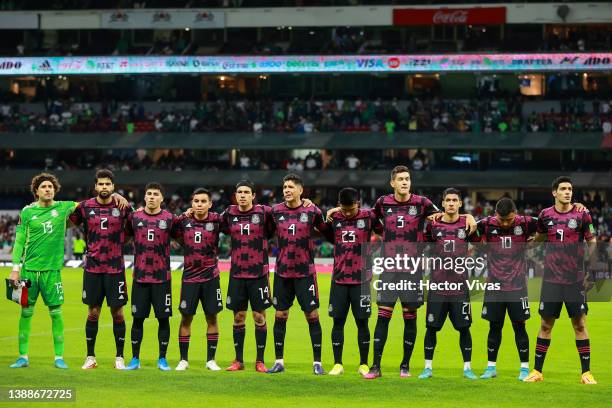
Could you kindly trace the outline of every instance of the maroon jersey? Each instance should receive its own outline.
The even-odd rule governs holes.
[[[127,225],[128,232],[133,235],[134,243],[134,261],[133,276],[135,280],[140,283],[162,283],[171,279],[170,260],[170,241],[176,230],[177,218],[172,214],[166,210],[161,210],[158,214],[151,215],[143,211],[138,211],[129,215]]]
[[[83,225],[86,244],[86,254],[84,270],[90,273],[100,273],[117,274],[124,273],[123,247],[125,240],[125,226],[128,215],[132,212],[131,208],[120,210],[113,201],[109,204],[100,204],[94,197],[80,203],[69,218],[76,225]]]
[[[527,239],[535,234],[537,227],[537,218],[526,216],[517,215],[512,226],[506,229],[501,228],[495,216],[486,217],[478,222],[478,233],[487,244],[485,249],[486,251],[489,271],[487,282],[492,283],[499,283],[501,291],[513,291],[526,289],[526,245]]]
[[[237,205],[230,205],[222,215],[222,231],[228,233],[231,238],[231,263],[230,276],[234,278],[251,279],[259,278],[268,275],[268,240],[274,232],[274,227],[270,207],[257,204],[248,211],[242,213]]]
[[[329,229],[323,218],[321,210],[314,205],[307,208],[302,206],[295,208],[289,208],[285,202],[272,207],[272,214],[278,239],[279,253],[276,262],[276,273],[280,276],[286,278],[302,278],[315,274],[314,260],[315,256],[315,246],[312,239],[315,228],[325,235]]]
[[[468,290],[466,283],[468,276],[467,270],[462,273],[455,268],[445,268],[444,265],[448,259],[465,258],[468,256],[468,242],[478,242],[480,239],[477,234],[468,235],[465,227],[466,223],[466,219],[465,215],[460,215],[459,219],[451,224],[440,220],[427,224],[425,235],[424,239],[428,242],[436,242],[435,248],[429,256],[443,261],[432,262],[431,281],[435,283],[462,283],[461,290],[438,290],[434,292],[438,295],[447,296],[454,296],[466,294]]]
[[[372,232],[382,233],[382,226],[379,221],[374,215],[373,210],[359,209],[357,215],[351,218],[347,218],[339,211],[334,213],[329,224],[333,232],[334,243],[334,261],[332,278],[337,284],[356,285],[363,283],[362,274],[366,268],[365,274],[367,281],[371,280],[371,271],[366,266],[362,251],[362,244],[369,244]]]
[[[559,284],[572,284],[583,281],[585,275],[583,264],[584,250],[581,243],[590,240],[594,237],[595,230],[592,224],[591,215],[587,212],[578,212],[575,207],[565,213],[560,213],[552,206],[541,211],[537,225],[537,232],[546,235],[546,251],[544,265],[544,281]]]
[[[204,220],[199,220],[194,217],[190,217],[180,216],[177,222],[176,237],[180,240],[184,249],[184,270],[182,280],[188,283],[196,283],[208,281],[219,276],[218,261],[218,251],[219,235],[221,218],[219,214],[209,211],[207,216]]]

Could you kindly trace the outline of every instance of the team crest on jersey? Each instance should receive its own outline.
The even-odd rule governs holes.
[[[568,222],[568,228],[573,229],[577,228],[577,221],[574,219],[570,219]]]
[[[259,215],[256,214],[251,217],[251,222],[254,224],[258,224],[260,223],[260,219]]]
[[[57,217],[59,214],[57,210],[53,209],[51,212],[51,214],[53,217]]]
[[[466,238],[466,234],[465,230],[461,229],[459,230],[457,235],[459,239],[464,239]]]
[[[409,206],[408,213],[409,215],[413,216],[417,215],[417,207],[415,206]]]
[[[187,305],[186,300],[182,300],[180,304],[180,308],[182,309],[186,309]]]
[[[300,222],[305,223],[309,222],[308,221],[308,214],[304,213],[301,213],[300,218],[299,217]]]
[[[159,223],[159,228],[163,230],[167,229],[167,222],[164,220],[160,220]]]
[[[431,323],[434,322],[435,318],[433,314],[431,312],[428,316],[427,320]]]
[[[210,232],[214,230],[214,226],[213,223],[209,222],[207,223],[206,223],[205,227],[206,231],[209,231]]]
[[[523,230],[521,226],[516,226],[514,229],[514,234],[518,236],[523,234]]]
[[[120,210],[116,208],[113,208],[112,211],[112,216],[117,217],[121,216],[120,215]]]
[[[358,221],[357,219],[357,228],[362,229],[366,228],[365,227],[365,221],[363,219],[359,219]]]

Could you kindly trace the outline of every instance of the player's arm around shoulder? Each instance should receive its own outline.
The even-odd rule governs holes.
[[[16,283],[19,279],[23,258],[26,240],[27,232],[29,225],[31,204],[22,209],[19,215],[14,244],[12,250],[12,259],[13,267],[9,278],[16,286]]]

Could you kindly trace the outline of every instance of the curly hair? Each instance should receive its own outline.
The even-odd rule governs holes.
[[[35,199],[39,199],[36,192],[37,190],[43,182],[47,181],[51,182],[54,188],[56,195],[60,191],[61,187],[57,177],[52,174],[48,173],[41,173],[32,178],[31,184],[31,191]]]

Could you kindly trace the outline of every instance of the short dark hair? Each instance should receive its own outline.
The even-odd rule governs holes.
[[[164,195],[164,189],[162,185],[160,183],[156,182],[150,182],[146,184],[145,188],[145,192],[148,190],[152,189],[155,190],[159,190],[161,193],[163,197]]]
[[[97,183],[99,179],[103,178],[107,178],[111,180],[114,184],[114,175],[112,171],[108,169],[101,169],[96,172],[95,177],[95,182]]]
[[[397,165],[399,166],[395,166],[391,172],[391,180],[394,180],[397,174],[405,172],[411,173],[408,167],[403,165]]]
[[[356,204],[359,200],[359,194],[357,190],[351,187],[347,187],[340,190],[338,196],[338,201],[340,205],[344,205],[346,206]]]
[[[46,181],[50,181],[54,188],[56,194],[61,190],[61,186],[56,176],[52,174],[48,173],[41,173],[33,177],[31,181],[31,191],[35,198],[38,199],[37,193],[36,192],[42,183]]]
[[[193,192],[191,196],[192,201],[193,200],[194,196],[200,194],[205,194],[208,196],[209,200],[211,199],[211,195],[209,190],[205,188],[199,187],[201,188],[196,188]]]
[[[448,194],[457,194],[460,200],[462,199],[461,191],[455,188],[450,187],[445,189],[442,194],[442,199],[444,200]]]
[[[552,186],[552,190],[555,191],[556,191],[561,183],[569,183],[573,185],[571,178],[567,176],[559,176],[553,180]]]
[[[255,184],[249,180],[244,179],[244,180],[239,181],[236,185],[236,190],[238,190],[238,188],[245,186],[250,188],[252,193],[255,193]]]
[[[501,216],[504,217],[508,216],[510,213],[518,211],[517,210],[516,205],[512,199],[507,197],[503,197],[496,203],[495,210],[496,213]]]
[[[286,181],[291,181],[300,186],[303,186],[303,182],[301,177],[298,175],[294,173],[290,173],[283,178],[283,186]]]

